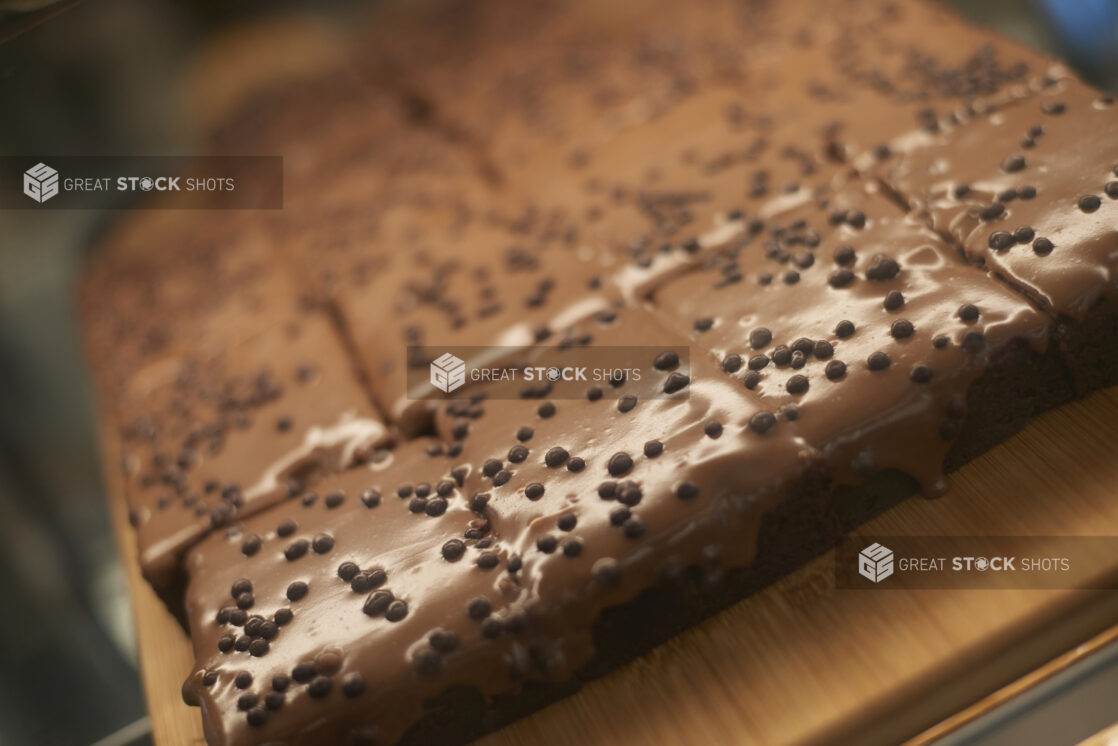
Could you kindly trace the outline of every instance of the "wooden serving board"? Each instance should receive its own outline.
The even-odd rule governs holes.
[[[835,589],[832,552],[563,701],[485,738],[486,745],[704,744],[927,743],[968,719],[957,714],[999,702],[995,692],[1072,650],[1118,623],[1118,592],[1071,590],[996,590],[847,591]],[[879,535],[1118,535],[1118,386],[1039,417],[1014,438],[952,475],[949,494],[936,500],[911,499],[866,525],[860,532]],[[198,711],[182,703],[179,686],[192,665],[189,641],[139,575],[132,535],[121,499],[112,500],[121,554],[131,586],[143,679],[157,746],[204,743]],[[105,439],[110,493],[121,495],[112,438]],[[1118,573],[1118,556],[1107,558],[1099,571]]]

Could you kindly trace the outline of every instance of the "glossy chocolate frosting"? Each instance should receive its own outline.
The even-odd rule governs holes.
[[[186,572],[185,607],[197,660],[183,696],[200,707],[211,745],[395,743],[423,716],[424,701],[461,687],[510,696],[530,681],[566,683],[595,656],[592,627],[600,614],[697,568],[714,596],[722,573],[754,561],[763,520],[793,495],[823,495],[889,469],[912,476],[929,496],[945,490],[944,459],[967,419],[971,387],[999,366],[1050,354],[1070,365],[1077,324],[1114,293],[1114,108],[1046,58],[963,23],[930,4],[877,2],[485,2],[387,6],[339,71],[248,108],[215,138],[222,152],[261,141],[291,156],[283,215],[222,217],[206,229],[170,219],[119,228],[90,272],[84,303],[113,294],[89,332],[91,355],[126,444],[129,493],[145,573],[168,596]],[[641,381],[572,397],[537,388],[501,399],[497,387],[471,381],[451,397],[407,382],[429,364],[415,347],[485,347],[465,363],[501,364],[546,353],[579,365],[601,347],[642,348]],[[158,262],[142,246],[178,242],[185,250]]]

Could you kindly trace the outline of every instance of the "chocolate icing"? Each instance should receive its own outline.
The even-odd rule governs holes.
[[[697,569],[713,599],[723,575],[751,565],[762,543],[780,539],[783,508],[806,495],[825,504],[835,488],[902,471],[931,496],[942,491],[945,456],[976,453],[955,441],[975,409],[990,420],[967,435],[986,448],[1022,421],[968,395],[1040,360],[1035,378],[1063,390],[1066,375],[1106,364],[1082,352],[1113,331],[1115,155],[1106,151],[1115,111],[1048,59],[964,24],[930,5],[879,2],[523,3],[489,1],[384,8],[345,70],[255,102],[216,135],[218,151],[269,143],[289,156],[283,216],[218,216],[206,226],[151,218],[115,230],[85,284],[85,307],[112,298],[89,327],[89,349],[126,440],[129,492],[145,573],[176,608],[186,571],[185,610],[197,659],[183,696],[201,707],[209,743],[394,743],[424,716],[424,703],[463,688],[509,698],[539,682],[563,686],[595,659],[594,621]],[[501,346],[495,364],[577,339],[560,353],[578,363],[594,346],[691,347],[684,359],[650,353],[641,371],[666,397],[629,381],[612,397],[493,400],[485,384],[468,384],[453,401],[408,398],[409,345]],[[154,242],[184,247],[158,259],[141,249]],[[1082,389],[1111,380],[1106,370]]]

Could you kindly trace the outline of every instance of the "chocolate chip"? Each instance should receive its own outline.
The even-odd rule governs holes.
[[[332,689],[333,683],[331,678],[327,676],[316,676],[309,684],[307,688],[308,693],[311,697],[319,699],[326,697]]]
[[[234,679],[234,684],[236,688],[244,690],[251,686],[253,682],[253,677],[248,671],[242,671],[237,673]]]
[[[690,377],[674,370],[669,376],[664,385],[663,390],[665,394],[672,394],[677,392],[688,386],[690,382]]]
[[[259,699],[258,695],[254,693],[246,693],[239,696],[237,702],[237,708],[242,711],[246,711],[251,709],[258,703]]]
[[[960,306],[957,312],[960,319],[966,322],[972,322],[978,319],[980,314],[978,308],[972,304],[968,303]]]
[[[830,286],[837,289],[848,286],[855,278],[854,272],[847,268],[841,268],[831,272],[828,278],[828,282]]]
[[[290,583],[286,590],[286,598],[292,602],[299,601],[307,595],[309,588],[306,582],[300,581]]]
[[[694,329],[699,332],[705,332],[712,328],[714,322],[712,318],[706,317],[694,320]]]
[[[988,238],[988,246],[992,249],[999,251],[1007,250],[1014,245],[1015,241],[1014,235],[1006,231],[997,231],[990,234]]]
[[[1080,197],[1077,203],[1079,209],[1085,213],[1091,213],[1097,210],[1101,205],[1100,197],[1093,195],[1085,195]]]
[[[1018,188],[1016,191],[1019,198],[1023,200],[1030,200],[1036,197],[1037,192],[1036,188],[1030,185],[1026,185]]]
[[[486,618],[491,614],[492,607],[490,601],[484,597],[477,597],[467,602],[467,613],[470,619],[479,620]]]
[[[365,682],[359,673],[355,672],[351,672],[344,677],[342,684],[342,690],[344,695],[348,698],[355,698],[361,695],[366,690]]]
[[[953,190],[954,197],[957,199],[963,199],[970,194],[971,190],[970,186],[966,184],[957,184]]]
[[[833,381],[838,380],[844,377],[846,373],[846,364],[840,360],[833,360],[828,363],[825,369],[825,374],[828,379]]]
[[[256,535],[250,535],[243,540],[241,550],[244,555],[250,557],[256,554],[261,549],[262,541],[260,537]]]
[[[646,530],[645,526],[639,518],[632,516],[622,524],[622,530],[625,537],[631,539],[637,539],[643,536]]]
[[[562,550],[565,557],[574,558],[581,555],[583,547],[582,541],[577,538],[572,538],[563,543]]]
[[[391,622],[396,622],[400,621],[406,617],[408,613],[408,606],[405,601],[398,599],[391,602],[385,611],[385,618]]]
[[[360,498],[362,503],[368,508],[375,508],[381,503],[381,494],[378,490],[371,488],[363,491]]]
[[[675,493],[677,497],[682,500],[690,500],[698,497],[700,490],[699,486],[691,482],[684,482],[677,486]]]
[[[315,666],[311,663],[307,662],[298,662],[293,668],[291,678],[300,683],[304,683],[310,680],[315,676],[316,672]],[[273,679],[273,684],[276,682]]]
[[[894,290],[888,293],[884,300],[883,305],[886,310],[893,311],[903,307],[905,300],[903,295],[900,291]]]
[[[377,590],[368,597],[363,605],[363,612],[367,615],[373,617],[383,615],[393,601],[394,597],[390,591],[384,590]],[[294,676],[298,681],[298,675]]]
[[[441,552],[444,559],[451,562],[456,561],[462,557],[466,549],[466,545],[461,540],[455,539],[451,539],[442,546]]]
[[[356,593],[365,593],[381,586],[387,581],[387,574],[383,569],[377,568],[370,571],[360,572],[356,574],[350,582],[351,589]]]
[[[601,388],[597,387],[592,387],[588,389],[586,395],[588,400],[592,401],[596,401],[602,398],[603,392]]]
[[[930,382],[933,376],[932,370],[929,366],[922,364],[918,364],[911,369],[910,378],[913,382],[920,383],[926,383]]]
[[[937,335],[932,341],[933,346],[937,349],[943,349],[949,344],[949,340],[947,336],[943,335]]]
[[[285,538],[293,534],[297,530],[297,526],[295,522],[290,520],[288,520],[279,524],[277,528],[277,535],[281,538]]]
[[[246,713],[246,722],[252,727],[260,727],[264,725],[268,718],[268,712],[266,709],[259,707],[255,707]]]
[[[842,339],[848,338],[855,333],[855,326],[850,320],[842,320],[835,326],[835,335]]]
[[[749,338],[750,345],[754,350],[763,348],[771,342],[772,338],[772,334],[767,328],[761,327],[751,331]]]
[[[1107,196],[1112,199],[1118,199],[1118,181],[1110,181],[1105,184],[1104,190]]]
[[[740,355],[732,354],[723,359],[721,366],[724,372],[731,374],[735,373],[740,370],[743,364],[743,360]]]
[[[654,367],[659,370],[671,370],[679,365],[679,357],[677,353],[673,351],[665,351],[656,356],[654,363]]]
[[[446,511],[448,507],[448,501],[442,497],[434,497],[427,501],[425,508],[425,513],[430,517],[437,517],[443,515]],[[496,484],[496,479],[494,483]]]
[[[885,281],[890,280],[896,277],[900,270],[900,266],[896,260],[882,253],[878,253],[872,257],[866,272],[867,279],[874,281]]]
[[[792,361],[793,355],[791,349],[784,345],[780,345],[772,351],[771,359],[776,365],[781,367],[789,365]],[[753,361],[751,358],[751,364]]]
[[[531,500],[537,500],[543,496],[545,491],[544,485],[540,483],[530,483],[525,488],[525,496]]]
[[[232,650],[236,639],[234,635],[227,634],[218,639],[218,648],[220,652],[227,653]]]
[[[833,346],[829,341],[823,340],[818,340],[813,344],[812,353],[817,359],[822,360],[828,359],[833,356],[834,350]]]
[[[769,364],[770,359],[767,355],[759,354],[751,357],[748,363],[749,370],[755,371],[764,369]]]
[[[789,378],[786,384],[786,389],[790,394],[797,395],[805,393],[809,387],[809,382],[806,376],[798,374]]]
[[[620,398],[617,405],[618,412],[626,413],[635,408],[638,402],[638,398],[634,395],[627,395]],[[671,375],[678,375],[674,373]]]
[[[261,657],[267,654],[270,648],[269,643],[263,639],[256,639],[249,644],[248,651],[252,657]]]
[[[285,549],[284,553],[287,560],[292,561],[296,560],[304,556],[307,552],[310,546],[308,541],[304,539],[299,539],[294,542]]]
[[[643,449],[644,455],[649,458],[655,458],[663,453],[664,447],[662,443],[658,440],[650,440],[645,443]]]
[[[333,549],[335,545],[335,541],[333,537],[324,533],[315,537],[313,541],[313,548],[316,554],[323,554],[327,553]]]
[[[1007,173],[1014,173],[1023,170],[1026,166],[1026,160],[1024,156],[1020,154],[1012,154],[1003,160],[1002,169]]]
[[[1063,102],[1057,101],[1046,101],[1041,105],[1041,110],[1044,114],[1051,115],[1060,115],[1066,112],[1066,106]]]
[[[617,452],[610,459],[607,466],[608,472],[613,476],[620,476],[629,472],[632,468],[634,464],[632,457],[628,454],[624,452]]]
[[[557,523],[558,528],[563,531],[571,531],[577,526],[577,517],[572,513],[565,513],[558,518]]]
[[[585,460],[580,457],[572,457],[567,463],[567,468],[569,472],[576,473],[581,472],[585,467]]]
[[[892,336],[896,339],[905,339],[911,337],[914,332],[914,327],[912,323],[906,319],[897,319],[891,324],[890,331]]]
[[[881,351],[876,351],[867,358],[868,367],[872,371],[880,371],[884,370],[890,366],[891,362],[887,354]]]
[[[989,222],[1001,217],[1005,212],[1005,206],[1000,202],[995,202],[983,208],[978,215],[982,221]]]
[[[446,654],[451,653],[459,647],[460,639],[456,633],[449,631],[438,629],[429,634],[428,641],[433,649],[441,653]]]
[[[1054,248],[1053,242],[1049,239],[1045,237],[1039,237],[1033,241],[1033,249],[1036,254],[1041,256],[1045,256],[1051,253]]]
[[[544,402],[538,407],[537,412],[538,416],[543,419],[547,419],[553,416],[556,412],[556,406],[550,402]]]
[[[749,419],[749,428],[754,432],[758,434],[763,434],[768,432],[776,423],[776,418],[771,412],[757,412]]]
[[[852,246],[840,246],[835,251],[833,257],[835,262],[841,266],[847,266],[853,264],[856,259],[856,253]]]
[[[752,390],[759,384],[762,378],[761,374],[755,371],[750,371],[743,379],[743,383],[747,389]]]
[[[545,465],[551,468],[555,468],[566,462],[569,458],[569,454],[567,450],[561,447],[556,446],[547,451],[544,459]]]
[[[203,677],[202,681],[203,685],[207,687],[211,687],[216,684],[218,677],[218,671],[206,671]]]
[[[498,555],[492,552],[483,552],[478,557],[476,561],[477,566],[482,569],[491,569],[495,567],[499,564],[499,559]]]
[[[543,553],[550,554],[554,552],[558,546],[558,540],[555,536],[548,534],[538,538],[536,542],[537,549]]]
[[[721,423],[714,421],[710,421],[704,427],[704,432],[707,437],[714,439],[720,437],[723,431],[723,426]]]
[[[1020,226],[1014,231],[1013,236],[1015,241],[1020,244],[1031,242],[1035,235],[1034,229],[1030,226]]]

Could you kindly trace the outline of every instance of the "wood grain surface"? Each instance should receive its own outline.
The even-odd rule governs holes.
[[[950,730],[953,715],[993,694],[1118,622],[1118,593],[1080,590],[996,590],[846,591],[834,589],[833,554],[827,554],[616,672],[583,688],[579,693],[485,738],[486,746],[629,744],[695,744],[926,743]],[[1014,438],[952,475],[949,494],[936,500],[911,499],[863,527],[859,533],[882,535],[1118,535],[1118,386],[1039,417]],[[140,577],[122,500],[112,499],[119,544],[131,585],[143,678],[157,746],[204,743],[198,711],[183,704],[179,688],[191,665],[189,641]],[[110,493],[121,495],[112,436],[105,437]],[[1118,573],[1118,556],[1100,558],[1100,572]]]

